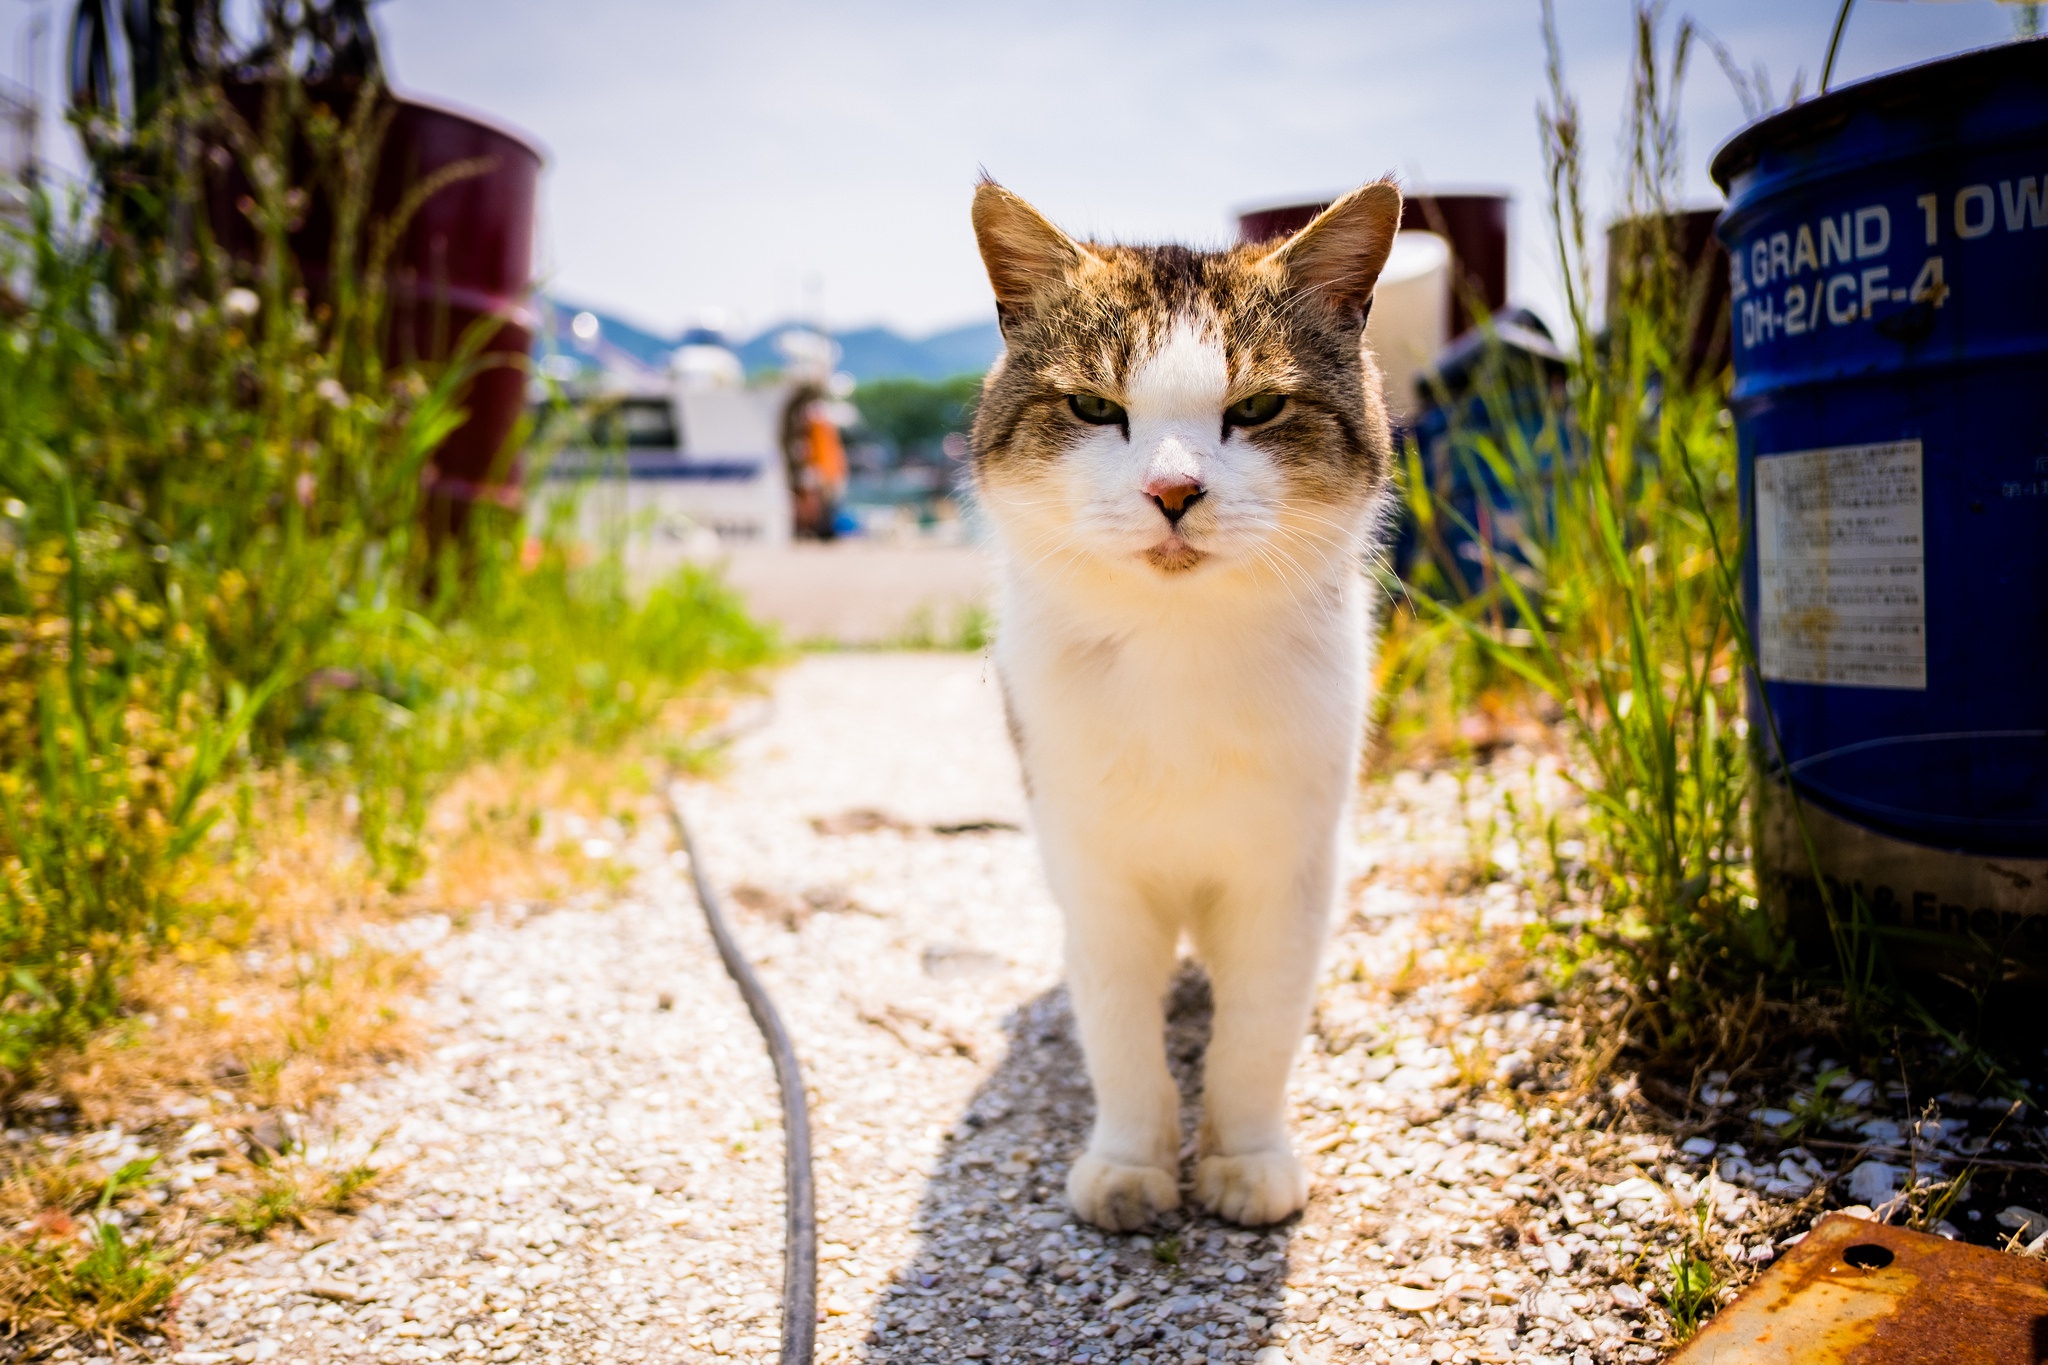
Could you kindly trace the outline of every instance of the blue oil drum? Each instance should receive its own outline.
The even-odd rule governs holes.
[[[1749,703],[1761,762],[1757,856],[1764,893],[1805,935],[1820,936],[1820,873],[1840,910],[1860,899],[1901,960],[1944,970],[1987,962],[2006,977],[2048,971],[2048,40],[2028,40],[1945,59],[1845,87],[1751,125],[1716,153],[1711,172],[1729,200],[1717,230],[1731,257],[1734,395],[1745,535],[1744,601],[1760,663]]]

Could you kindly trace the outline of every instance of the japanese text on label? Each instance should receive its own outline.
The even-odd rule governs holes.
[[[1762,675],[1774,681],[1919,690],[1927,687],[1921,442],[1915,440],[1763,456],[1754,463],[1759,585],[1757,644]]]

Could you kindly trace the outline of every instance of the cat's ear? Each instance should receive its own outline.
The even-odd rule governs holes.
[[[986,177],[977,185],[971,217],[981,254],[997,300],[999,319],[1006,333],[1014,321],[1029,314],[1049,297],[1063,291],[1073,274],[1093,256],[1022,199]]]
[[[1336,201],[1262,260],[1262,265],[1282,272],[1291,291],[1313,294],[1347,315],[1362,317],[1391,249],[1401,219],[1402,197],[1392,181],[1378,181],[1362,186]]]

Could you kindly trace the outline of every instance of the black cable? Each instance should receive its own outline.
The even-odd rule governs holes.
[[[707,877],[682,808],[672,785],[667,794],[668,808],[683,845],[695,891],[718,952],[768,1046],[782,1099],[786,1176],[786,1228],[780,1363],[784,1365],[809,1365],[813,1359],[816,1321],[816,1222],[807,1100],[798,1061],[789,1037],[769,995],[740,950]]]

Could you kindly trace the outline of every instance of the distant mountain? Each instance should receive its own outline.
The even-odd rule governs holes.
[[[887,378],[942,379],[965,373],[986,371],[1003,346],[998,328],[992,321],[963,326],[920,339],[909,338],[889,328],[875,327],[832,333],[842,352],[839,367],[861,382]],[[787,323],[776,326],[735,348],[749,374],[779,367],[784,361],[775,347],[776,338],[801,324]]]
[[[997,323],[990,321],[969,324],[931,335],[919,343],[930,369],[923,377],[942,378],[968,373],[982,373],[988,370],[1002,350],[1003,343]]]
[[[560,300],[542,299],[539,311],[541,324],[535,351],[550,358],[549,370],[556,379],[569,377],[555,365],[566,360],[587,379],[606,372],[616,377],[629,376],[641,383],[660,383],[676,343],[610,315]],[[587,310],[599,320],[599,333],[591,339],[575,336],[575,320]]]
[[[1001,337],[994,320],[957,327],[922,338],[912,338],[885,327],[864,328],[832,334],[842,351],[839,367],[861,382],[890,378],[943,379],[987,370],[1001,350]],[[550,301],[558,346],[562,349],[619,354],[653,370],[665,369],[669,353],[684,340],[681,334],[666,338],[602,311],[559,299]],[[784,361],[775,344],[778,337],[802,325],[792,322],[777,325],[733,347],[750,375],[781,367]],[[571,321],[584,310],[593,313],[600,325],[598,342],[576,346],[569,333]]]
[[[598,311],[602,340],[642,364],[660,370],[666,370],[669,356],[677,344],[676,339],[663,337]],[[587,311],[562,305],[559,310],[562,329],[567,330],[578,312]]]

